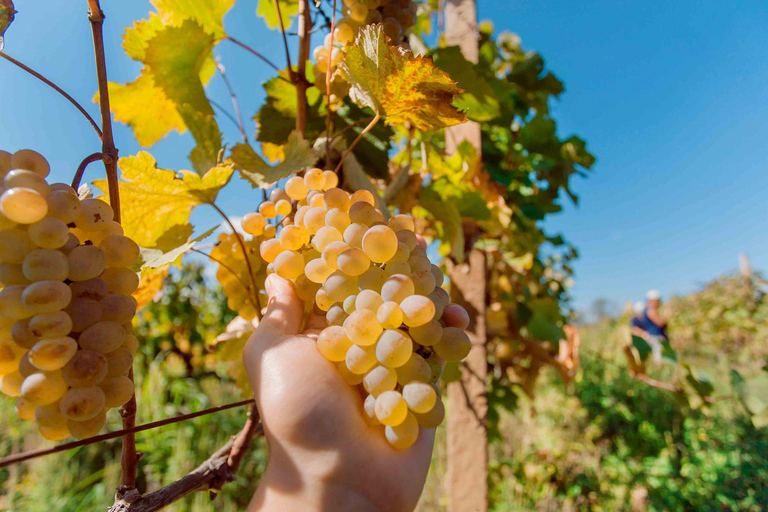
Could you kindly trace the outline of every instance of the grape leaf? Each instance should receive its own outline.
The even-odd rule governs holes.
[[[259,0],[256,15],[263,17],[268,28],[273,29],[280,27],[280,20],[278,14],[275,0]],[[291,25],[291,16],[297,14],[299,10],[298,0],[279,0],[280,7],[280,11],[283,21],[284,28],[287,30]]]
[[[212,350],[216,350],[217,358],[221,361],[232,363],[227,373],[235,380],[236,386],[242,390],[244,396],[248,396],[252,393],[249,381],[242,362],[242,355],[245,344],[255,328],[253,323],[239,316],[231,321],[227,326],[225,332],[220,335],[213,340],[210,345]]]
[[[340,71],[351,86],[350,97],[359,105],[367,106],[386,119],[389,124],[401,124],[409,122],[420,130],[436,129],[461,123],[466,117],[452,105],[453,98],[462,91],[446,73],[436,66],[429,57],[414,56],[409,50],[393,46],[383,31],[381,24],[362,27],[353,45],[348,46],[345,57],[340,65]]]
[[[10,0],[0,0],[0,50],[4,49],[4,34],[14,20],[16,11],[13,2]]]
[[[469,119],[477,121],[488,121],[497,117],[501,114],[500,103],[483,70],[476,64],[467,60],[462,54],[458,46],[440,48],[433,52],[434,63],[450,75],[465,92],[456,96],[454,104],[459,110],[464,111]]]
[[[155,159],[148,153],[142,151],[135,156],[121,158],[118,163],[121,172],[120,191],[123,216],[123,227],[126,234],[143,247],[156,247],[159,239],[175,226],[186,224],[193,208],[201,204],[213,203],[220,189],[228,183],[234,171],[231,166],[214,167],[202,176],[190,171],[180,171],[180,178],[174,171],[157,168]],[[92,184],[106,193],[107,185],[105,180],[98,180]]]
[[[421,187],[419,202],[420,206],[430,212],[434,218],[442,224],[444,233],[441,239],[449,244],[451,250],[455,258],[459,261],[463,261],[464,253],[464,240],[461,216],[456,205],[449,201],[444,201],[436,191],[429,187]]]
[[[278,180],[314,164],[318,160],[308,141],[304,140],[298,131],[294,131],[289,135],[288,140],[283,147],[282,161],[274,166],[268,165],[255,151],[248,143],[238,143],[233,149],[229,159],[234,166],[239,171],[241,178],[251,183],[252,187],[268,188]]]
[[[156,8],[165,25],[179,26],[186,20],[190,19],[196,21],[206,32],[218,39],[226,36],[223,26],[223,17],[234,4],[236,0],[151,0],[152,5]]]
[[[295,88],[288,79],[288,74],[286,70],[281,70],[278,76],[272,78],[263,84],[266,95],[265,102],[253,118],[258,125],[257,140],[261,142],[267,142],[275,144],[284,144],[290,134],[296,126],[297,97]],[[320,106],[322,102],[321,94],[317,88],[311,87],[307,92],[308,107],[307,112],[307,133],[310,139],[325,129],[325,117],[320,112]]]
[[[166,251],[155,249],[143,249],[142,254],[144,261],[142,267],[156,268],[173,263],[181,256],[190,250],[195,245],[209,236],[220,226],[218,224],[192,240],[170,250]]]
[[[168,272],[169,265],[157,268],[145,268],[141,270],[139,285],[137,289],[132,295],[137,301],[137,309],[141,309],[145,305],[151,301],[161,289],[165,278]]]

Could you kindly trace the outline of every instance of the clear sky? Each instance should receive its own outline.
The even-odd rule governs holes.
[[[479,0],[480,19],[491,19],[498,30],[518,32],[526,48],[541,52],[550,68],[565,82],[566,91],[553,107],[563,137],[577,132],[599,159],[590,177],[575,184],[581,202],[546,223],[550,231],[564,233],[580,250],[574,293],[577,308],[586,308],[598,296],[621,302],[641,299],[647,287],[659,288],[663,295],[686,292],[719,274],[737,268],[737,253],[746,251],[756,269],[768,268],[768,6],[763,0],[717,1],[649,1]],[[81,116],[60,97],[4,60],[0,60],[0,148],[12,151],[26,146],[41,151],[51,162],[55,181],[68,181],[82,157],[99,149],[98,139]],[[17,0],[18,17],[6,35],[6,52],[54,80],[98,117],[98,109],[90,101],[96,89],[91,42],[85,1]],[[124,83],[137,77],[141,65],[125,57],[120,46],[123,27],[147,15],[150,2],[102,0],[107,16],[105,32],[110,80]],[[225,41],[215,49],[226,67],[246,117],[254,114],[264,97],[260,84],[271,76],[271,68]],[[255,0],[239,0],[225,20],[227,31],[284,65],[280,42],[255,15]],[[150,150],[164,168],[189,168],[186,156],[193,145],[189,137],[172,134]],[[236,179],[222,194],[224,209],[235,217],[255,208],[255,194],[243,194],[242,183]],[[129,129],[117,124],[116,141],[123,156],[140,150]],[[207,91],[218,103],[229,105],[222,82],[215,78]],[[227,141],[238,140],[238,132],[224,117],[219,120]],[[194,218],[203,230],[219,221],[203,211]],[[95,165],[86,179],[98,177]]]

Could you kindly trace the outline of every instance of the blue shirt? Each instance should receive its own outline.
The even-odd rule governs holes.
[[[648,316],[648,308],[645,308],[643,312],[641,321],[642,323],[641,328],[645,330],[648,334],[656,336],[662,336],[666,337],[666,326],[662,327],[655,324]]]

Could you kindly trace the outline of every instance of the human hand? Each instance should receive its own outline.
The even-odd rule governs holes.
[[[416,443],[408,449],[396,450],[386,442],[382,426],[370,426],[363,418],[361,393],[345,383],[333,365],[320,354],[316,347],[316,336],[327,325],[323,316],[310,314],[305,330],[300,333],[305,304],[296,296],[291,282],[270,274],[265,285],[269,300],[267,312],[245,346],[243,358],[262,420],[269,451],[267,468],[248,510],[271,511],[315,510],[352,511],[409,511],[414,509],[421,494],[430,463],[434,439],[434,429],[421,428]]]

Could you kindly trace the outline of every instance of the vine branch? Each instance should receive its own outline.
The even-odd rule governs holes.
[[[306,139],[308,101],[307,98],[307,90],[310,85],[306,78],[306,64],[309,60],[311,39],[312,20],[309,5],[309,0],[299,0],[298,33],[299,31],[299,52],[298,57],[297,70],[293,78],[297,93],[297,104],[296,129]],[[329,57],[329,68],[330,66],[330,55]]]
[[[81,114],[86,118],[98,135],[99,139],[103,139],[102,131],[91,116],[76,100],[57,85],[39,73],[0,50],[0,56],[38,79],[56,91],[66,99],[79,110]]]
[[[280,68],[267,58],[263,55],[254,49],[238,40],[234,38],[229,36],[225,36],[225,39],[230,41],[253,54],[254,55],[259,58],[267,64],[274,69],[279,72]],[[285,80],[284,78],[280,77],[281,79]]]
[[[333,9],[330,32],[331,35],[328,48],[328,66],[326,74],[326,100],[327,104],[326,109],[326,132],[325,130],[326,140],[325,146],[326,154],[325,163],[327,168],[330,162],[331,140],[330,134],[331,124],[331,111],[330,104],[331,90],[332,60],[333,42],[336,20],[336,0],[333,0]]]
[[[365,134],[369,132],[378,121],[380,118],[380,114],[377,113],[372,120],[361,132],[358,136],[352,143],[342,156],[337,166],[334,170],[335,173],[338,173],[342,166],[345,159],[359,141],[363,138]]]
[[[80,163],[78,167],[71,183],[71,187],[76,191],[77,191],[79,187],[85,170],[89,164],[100,160],[105,161],[112,158],[100,152],[96,152],[89,155]]]

